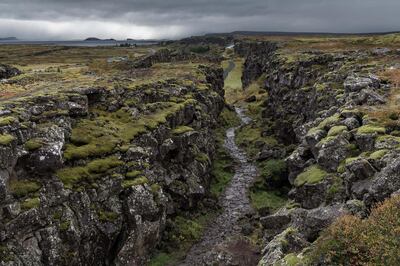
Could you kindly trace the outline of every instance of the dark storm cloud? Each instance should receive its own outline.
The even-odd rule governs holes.
[[[397,13],[400,9],[400,0],[247,0],[147,0],[0,0],[0,36],[15,35],[22,37],[35,39],[52,38],[64,39],[91,36],[123,38],[129,37],[140,38],[157,38],[176,37],[207,32],[221,32],[237,30],[294,31],[355,32],[389,31],[397,30],[400,23],[400,17]]]

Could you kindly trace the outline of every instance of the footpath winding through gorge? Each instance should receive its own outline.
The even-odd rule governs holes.
[[[239,127],[229,128],[226,132],[225,147],[231,157],[235,162],[235,174],[225,191],[219,199],[219,203],[222,208],[222,212],[205,230],[202,239],[192,247],[182,265],[207,265],[213,261],[218,261],[218,257],[214,258],[221,250],[217,249],[234,249],[236,246],[245,245],[240,248],[248,249],[249,254],[242,255],[242,263],[250,263],[246,265],[252,265],[254,257],[252,253],[251,247],[247,247],[245,242],[240,243],[241,227],[238,225],[240,220],[247,215],[251,214],[253,210],[248,195],[248,190],[257,175],[257,169],[255,165],[250,162],[245,152],[236,145],[235,138],[235,132]],[[245,115],[243,109],[236,107],[235,110],[241,122],[241,126],[250,123],[251,119]],[[225,261],[227,258],[219,258]]]

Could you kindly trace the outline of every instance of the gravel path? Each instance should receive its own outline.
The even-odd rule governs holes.
[[[235,132],[238,128],[231,128],[226,131],[225,147],[232,158],[235,162],[235,174],[227,188],[218,201],[222,207],[222,212],[205,230],[204,234],[201,240],[191,248],[185,259],[180,265],[196,266],[205,265],[212,265],[210,258],[214,248],[222,244],[231,238],[241,235],[241,228],[239,225],[239,220],[252,212],[252,209],[248,195],[248,190],[257,175],[257,167],[249,161],[246,155],[235,143]],[[235,108],[237,114],[243,125],[250,123],[251,119],[246,116],[243,109]]]

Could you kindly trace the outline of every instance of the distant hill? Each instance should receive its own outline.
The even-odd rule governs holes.
[[[0,36],[0,41],[14,41],[19,40],[15,37],[7,37],[1,38]]]
[[[90,37],[86,39],[84,40],[86,41],[101,41],[101,39],[94,37]]]
[[[340,33],[318,32],[290,32],[270,31],[233,31],[235,32],[225,33],[213,33],[205,34],[205,36],[230,36],[234,35],[257,36],[263,36],[267,35],[272,36],[342,36],[347,35],[345,36],[364,35],[384,35],[389,34],[400,33],[400,31],[386,32],[380,32],[358,33]]]

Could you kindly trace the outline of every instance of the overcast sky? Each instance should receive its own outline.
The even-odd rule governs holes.
[[[215,32],[228,32],[238,30],[269,31],[367,32],[390,31],[400,30],[400,0],[0,0],[0,37],[15,36],[21,39],[54,40],[80,39],[90,37],[123,39],[130,38],[178,38],[191,35]]]

